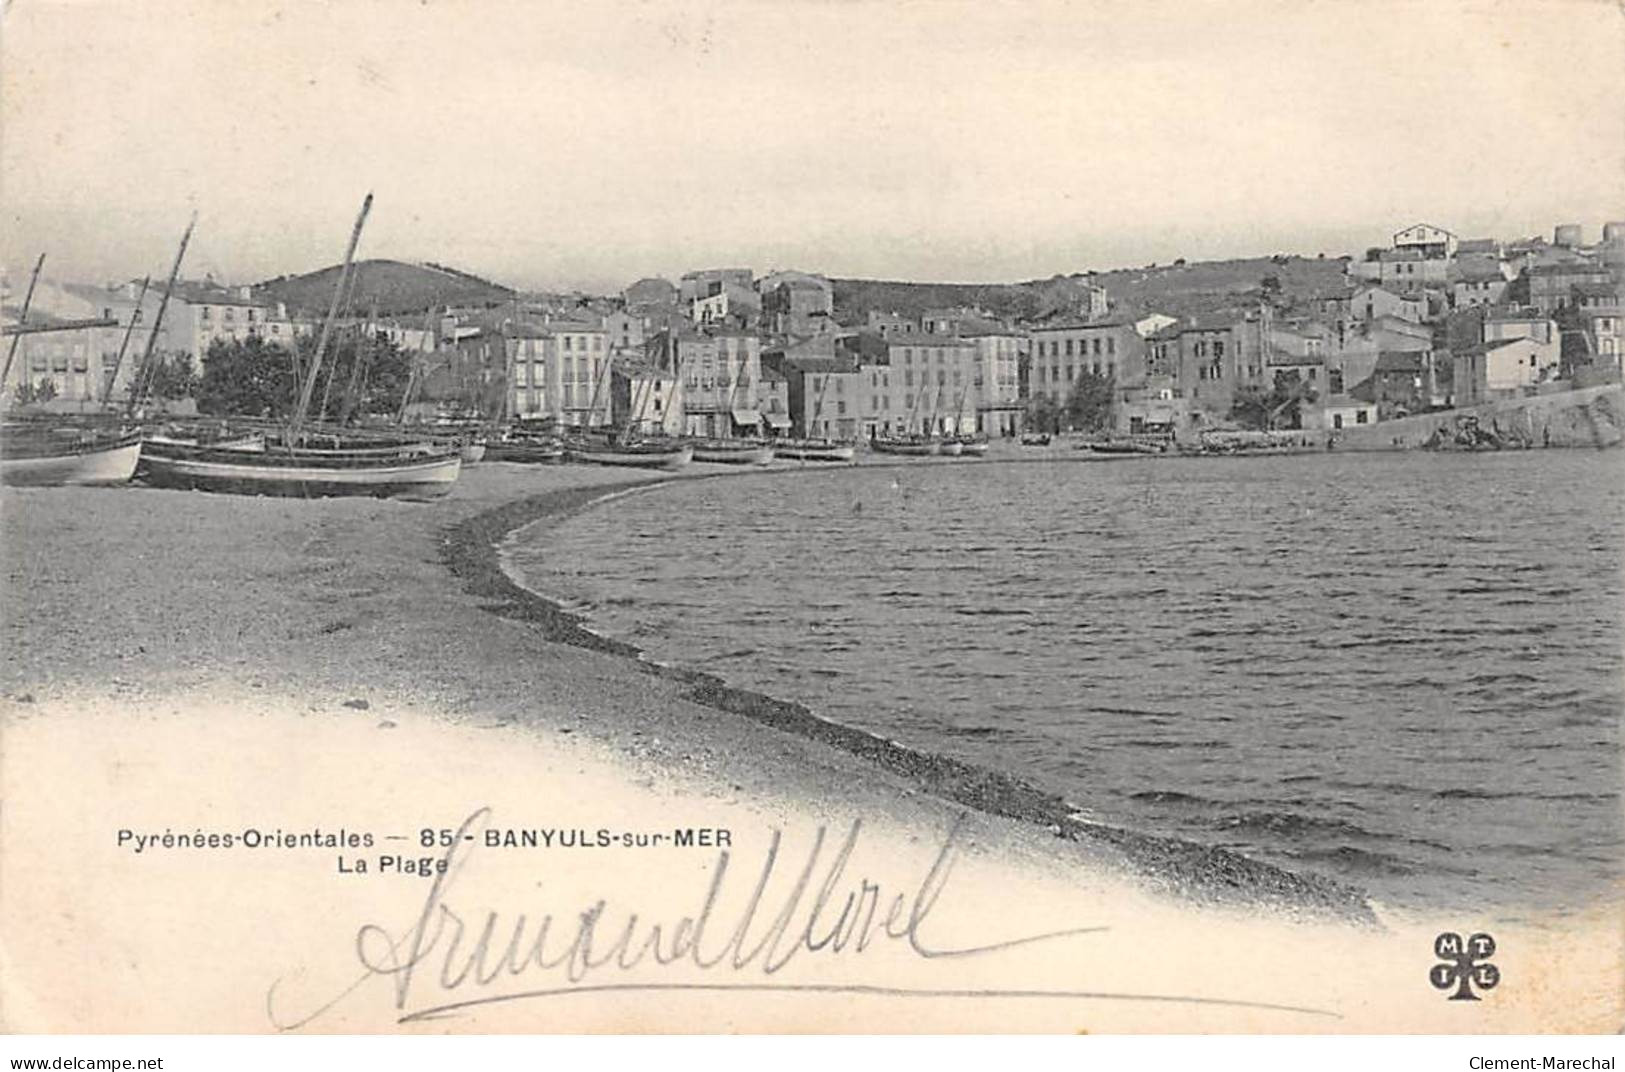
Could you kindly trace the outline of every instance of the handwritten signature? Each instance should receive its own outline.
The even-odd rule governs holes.
[[[733,920],[720,919],[718,909],[735,863],[729,850],[719,851],[698,911],[665,922],[614,910],[602,897],[570,916],[458,911],[448,897],[491,812],[483,807],[465,819],[444,856],[445,866],[433,879],[416,920],[399,935],[370,922],[357,930],[353,950],[363,970],[342,992],[302,1016],[287,1018],[277,1006],[278,979],[266,993],[266,1013],[276,1030],[296,1030],[327,1014],[370,981],[382,977],[391,981],[399,1024],[442,1017],[484,1006],[584,993],[619,991],[764,991],[932,997],[1007,997],[1098,999],[1234,1006],[1333,1017],[1327,1010],[1214,997],[1077,990],[936,988],[777,982],[772,979],[802,954],[861,954],[877,941],[899,943],[924,960],[986,956],[1015,948],[1105,932],[1103,926],[1078,926],[969,946],[941,947],[928,942],[923,931],[947,886],[958,851],[964,816],[955,821],[926,874],[912,891],[892,893],[867,877],[846,878],[863,827],[854,819],[821,870],[829,831],[819,827],[789,889],[764,905],[771,882],[781,871],[781,833],[775,829],[745,904]],[[744,982],[627,981],[623,974],[652,967],[749,974]],[[554,986],[529,985],[542,974],[554,975]]]

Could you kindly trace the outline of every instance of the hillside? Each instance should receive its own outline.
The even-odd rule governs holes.
[[[432,306],[496,306],[512,300],[512,290],[473,275],[434,264],[410,264],[389,260],[369,260],[356,263],[353,308],[357,316],[370,312],[375,301],[380,315],[405,315],[421,313]],[[325,314],[332,300],[341,267],[336,265],[310,273],[267,280],[253,287],[256,298],[285,302],[292,313],[313,316]]]
[[[1342,258],[1313,258],[1278,256],[1166,265],[1055,277],[1051,279],[1007,284],[945,284],[843,279],[833,279],[836,316],[846,324],[862,323],[871,309],[915,316],[930,308],[978,307],[1000,317],[1030,319],[1077,307],[1087,283],[1105,286],[1114,311],[1128,313],[1161,312],[1177,316],[1205,313],[1258,301],[1263,279],[1272,275],[1279,282],[1283,298],[1292,299],[1335,287],[1342,281],[1346,260]]]

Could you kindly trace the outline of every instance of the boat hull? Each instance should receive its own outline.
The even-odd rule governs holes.
[[[766,445],[731,446],[704,445],[696,444],[693,448],[692,456],[694,461],[738,465],[765,465],[771,462],[775,455],[774,447]]]
[[[687,465],[694,457],[694,450],[690,445],[671,450],[643,451],[593,447],[571,447],[568,452],[571,460],[587,463],[612,466],[665,469],[676,469]]]
[[[989,444],[986,440],[961,441],[962,454],[966,456],[977,457],[985,456],[989,450]]]
[[[852,462],[855,457],[855,447],[849,444],[832,443],[828,444],[791,444],[775,445],[776,456],[795,460],[846,463]]]
[[[871,443],[871,449],[879,453],[907,456],[929,456],[937,453],[941,445],[930,442],[903,442],[880,440],[876,440]]]
[[[554,442],[531,443],[515,442],[487,444],[483,456],[489,460],[533,464],[559,462],[564,458],[565,450],[561,444]]]
[[[470,443],[459,446],[459,454],[464,465],[473,465],[483,460],[487,451],[486,443]]]
[[[938,448],[937,453],[946,456],[960,456],[963,452],[965,446],[961,442],[955,441],[946,441],[937,444]]]
[[[167,447],[145,458],[144,479],[153,486],[241,494],[309,498],[351,496],[433,498],[449,493],[460,472],[462,461],[457,453],[411,458],[362,456],[349,458],[312,456],[303,452],[291,455],[273,451],[260,455]]]
[[[141,454],[141,440],[137,437],[130,437],[106,445],[76,448],[62,453],[0,458],[0,483],[11,486],[89,486],[112,485],[128,482],[134,476]]]

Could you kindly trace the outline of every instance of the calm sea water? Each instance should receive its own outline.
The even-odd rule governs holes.
[[[1621,865],[1622,562],[1625,558],[1625,454],[1540,451],[1499,455],[1388,455],[1038,463],[967,462],[686,481],[602,505],[517,547],[512,558],[530,586],[584,611],[599,630],[637,642],[654,658],[704,669],[907,744],[1021,774],[1101,820],[1184,837],[1352,881],[1393,905],[1558,907],[1583,903],[1619,880]]]

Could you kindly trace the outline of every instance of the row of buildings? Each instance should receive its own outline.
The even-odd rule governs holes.
[[[383,330],[426,363],[421,417],[476,411],[576,428],[616,423],[654,432],[722,437],[789,435],[858,439],[901,433],[1019,435],[1034,410],[1061,414],[1080,382],[1110,380],[1112,422],[1121,432],[1184,435],[1233,424],[1242,393],[1269,395],[1268,423],[1333,431],[1426,410],[1618,379],[1625,225],[1610,222],[1594,245],[1572,224],[1556,228],[1553,241],[1463,240],[1438,225],[1417,224],[1395,232],[1389,245],[1350,262],[1336,287],[1298,293],[1265,287],[1194,315],[1114,304],[1102,287],[1087,286],[1074,307],[1020,323],[972,309],[937,309],[910,317],[875,309],[837,317],[833,283],[809,272],[720,268],[692,272],[675,281],[642,278],[614,297],[533,296],[495,307],[444,309],[437,318],[381,323]],[[18,353],[4,389],[50,380],[60,409],[125,393],[157,313],[159,288],[136,283],[102,287],[40,280],[26,325],[16,324],[15,294],[4,302]],[[257,336],[274,343],[316,328],[250,290],[200,282],[177,287],[153,346],[201,357],[215,339]]]

